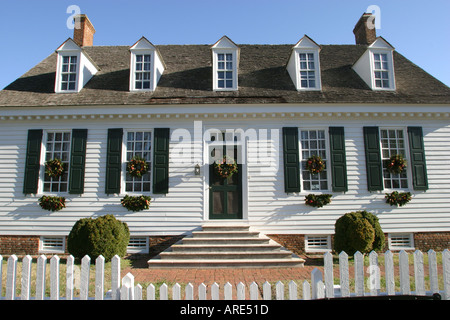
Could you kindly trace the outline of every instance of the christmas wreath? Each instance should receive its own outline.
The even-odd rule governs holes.
[[[128,172],[131,176],[140,178],[141,177],[148,172],[149,167],[147,162],[142,158],[138,156],[134,156],[127,164],[127,170]]]
[[[313,154],[306,162],[306,168],[310,173],[315,174],[322,172],[325,168],[325,163],[320,156],[314,155]]]
[[[127,208],[130,211],[135,211],[133,212],[141,211],[147,209],[149,209],[151,197],[149,196],[142,196],[144,195],[138,196],[131,196],[125,195],[125,197],[121,199],[121,203],[123,207]]]
[[[61,210],[66,207],[65,206],[65,199],[64,197],[52,196],[45,196],[45,195],[38,199],[40,207],[43,209],[51,211],[57,211]]]
[[[306,205],[319,208],[330,203],[332,195],[330,194],[322,194],[318,195],[312,194],[307,194],[309,195],[305,196],[305,203]]]
[[[397,191],[395,191],[389,194],[387,192],[385,195],[386,203],[390,204],[392,206],[403,206],[407,204],[411,199],[411,194],[410,192],[406,192],[400,193]]]
[[[65,170],[65,166],[63,162],[59,159],[53,159],[45,162],[45,172],[49,177],[54,178],[58,178],[63,174]]]
[[[221,161],[217,160],[215,161],[214,166],[215,173],[219,176],[223,178],[226,178],[230,176],[238,171],[238,167],[237,164],[235,160],[224,156]]]
[[[391,155],[390,159],[385,162],[385,165],[388,171],[393,174],[399,174],[403,171],[407,164],[406,165],[406,160],[404,159],[402,155],[397,154],[392,156]]]

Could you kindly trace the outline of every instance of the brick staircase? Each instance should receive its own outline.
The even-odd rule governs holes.
[[[158,256],[148,261],[149,268],[238,268],[290,267],[304,267],[304,260],[298,257],[269,238],[256,231],[252,231],[248,225],[209,224],[202,226],[202,231],[196,231],[192,232],[192,236],[185,237],[178,243],[173,245],[167,250],[163,252]]]

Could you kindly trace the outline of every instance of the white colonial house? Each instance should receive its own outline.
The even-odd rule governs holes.
[[[155,45],[143,37],[131,46],[92,46],[94,30],[87,16],[81,15],[81,27],[52,54],[0,92],[0,254],[31,254],[65,252],[65,240],[75,222],[81,218],[112,214],[128,224],[131,233],[130,252],[156,252],[207,225],[224,224],[246,225],[298,254],[332,249],[335,221],[345,213],[366,210],[376,214],[386,235],[389,249],[449,249],[450,236],[450,89],[397,52],[391,44],[366,25],[369,14],[364,14],[354,29],[356,45],[319,45],[305,34],[296,44],[280,45],[237,45],[225,35],[213,45]],[[149,209],[133,211],[123,207],[120,200],[127,196],[151,196]],[[213,162],[224,158],[236,160],[237,172],[226,179],[218,175]],[[131,175],[126,165],[135,155],[145,159],[149,171],[140,177]],[[64,197],[66,208],[56,211],[43,209],[38,201],[44,196]],[[59,158],[65,166],[63,174],[50,177],[45,170],[46,161]],[[411,201],[401,206],[387,204],[385,196],[396,191],[411,196]],[[398,154],[408,165],[399,173],[387,169],[387,161]],[[321,207],[309,206],[308,195],[331,195],[331,202]],[[306,162],[317,155],[325,166],[315,174]]]

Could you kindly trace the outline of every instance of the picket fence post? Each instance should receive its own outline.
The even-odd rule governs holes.
[[[59,300],[59,267],[60,259],[58,256],[54,255],[50,260],[50,275],[51,273],[50,282],[50,299],[53,300]]]
[[[12,255],[8,258],[7,265],[7,279],[6,290],[6,294],[5,296],[7,300],[14,300],[15,297],[16,281],[17,261],[18,259],[16,255]]]
[[[67,258],[66,263],[66,300],[73,300],[74,282],[75,278],[74,269],[74,257],[71,255]]]
[[[450,251],[446,248],[443,252],[442,256],[443,270],[444,291],[444,299],[446,300],[450,300]]]
[[[29,300],[30,298],[30,293],[31,289],[30,285],[31,279],[31,272],[32,258],[29,254],[23,258],[22,263],[22,270],[21,291],[21,300]]]
[[[36,300],[43,300],[45,296],[45,281],[47,256],[42,255],[38,257],[37,262],[36,283]]]
[[[395,293],[395,288],[394,271],[394,267],[393,256],[392,252],[388,250],[385,254],[385,273],[386,293],[389,295],[394,295]]]
[[[95,300],[103,300],[104,298],[104,270],[105,258],[101,255],[99,256],[98,256],[95,262],[96,266],[95,287]]]

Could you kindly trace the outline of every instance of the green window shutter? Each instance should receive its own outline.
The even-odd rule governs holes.
[[[120,193],[121,175],[122,159],[122,145],[123,129],[108,129],[107,152],[106,175],[106,184],[105,193],[108,194]]]
[[[283,127],[282,131],[283,137],[284,172],[285,190],[286,193],[296,192],[300,192],[300,174],[299,151],[298,128],[294,127]]]
[[[74,194],[82,194],[84,191],[85,162],[86,157],[86,153],[87,129],[73,129],[72,132],[71,155],[70,163],[69,178],[69,193]]]
[[[331,161],[332,185],[332,191],[343,192],[348,191],[347,176],[346,158],[345,147],[345,140],[344,127],[330,127],[329,129]]]
[[[154,131],[154,144],[153,167],[153,194],[164,194],[168,193],[169,183],[169,152],[170,128],[155,128]]]
[[[380,146],[379,131],[378,127],[363,127],[364,136],[365,150],[366,162],[368,189],[370,191],[384,190],[383,184],[382,171],[383,170],[382,166]]]
[[[41,147],[42,141],[43,130],[40,129],[36,130],[29,130],[28,133],[27,143],[26,162],[24,174],[24,179],[23,194],[36,194],[38,190],[38,186],[40,166]]]
[[[410,152],[410,162],[413,178],[413,188],[416,190],[428,190],[427,172],[425,159],[425,155],[423,139],[423,134],[422,127],[407,127],[408,133]]]

